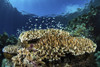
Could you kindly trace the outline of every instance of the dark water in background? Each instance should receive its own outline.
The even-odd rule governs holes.
[[[44,17],[39,17],[35,15],[30,14],[28,15],[22,15],[19,11],[18,13],[17,9],[12,7],[11,4],[10,4],[4,1],[7,1],[5,0],[0,0],[0,31],[1,29],[0,33],[7,32],[10,34],[16,34],[17,32],[18,27],[20,29],[22,29],[23,26],[25,30],[25,26],[27,31],[28,27],[28,26],[32,26],[29,24],[31,24],[35,25],[37,22],[37,25],[41,24],[41,23],[44,19],[44,23],[46,23],[54,21],[54,20],[51,16],[49,21],[47,17],[42,18]],[[60,18],[60,19],[63,23],[65,23],[63,22],[67,20],[61,20],[64,18]],[[31,23],[29,23],[30,21],[31,18]],[[56,20],[57,22],[60,20]],[[38,21],[35,20],[38,19]],[[42,27],[45,28],[45,26]],[[31,17],[34,16],[36,17]]]
[[[18,12],[16,8],[13,8],[11,4],[7,3],[6,0],[0,0],[0,31],[1,29],[0,33],[2,33],[6,31],[7,32],[10,34],[15,34],[18,32],[16,32],[18,27],[20,30],[23,26],[24,27],[26,26],[24,25],[29,26],[29,25],[25,23],[30,21],[29,20],[31,17],[32,19],[31,20],[33,25],[38,22],[36,21],[34,20],[37,19],[38,19],[38,16],[30,14],[28,15],[23,15],[19,12]],[[67,22],[73,18],[77,17],[77,16],[87,12],[85,9],[84,11],[79,13],[77,12],[70,15],[67,16],[69,17],[61,16],[56,17],[56,20],[54,20],[56,23],[60,22],[65,25],[67,24]],[[47,16],[44,17],[45,19],[43,19],[41,16],[39,19],[38,23],[39,22],[40,25],[42,20],[43,20],[45,21],[45,22],[45,23],[45,24],[52,21],[53,20],[52,17],[49,17],[52,19],[47,22],[47,21],[44,20],[47,20],[46,19],[45,17]],[[36,16],[37,17],[32,17],[32,16]]]
[[[76,12],[68,15],[66,16],[67,15],[61,16],[60,15],[55,17],[55,18],[54,20],[51,16],[50,18],[52,19],[48,20],[49,19],[45,16],[44,18],[46,19],[43,19],[43,17],[39,17],[33,14],[22,15],[20,12],[19,13],[17,9],[12,7],[12,5],[7,2],[5,1],[7,0],[0,0],[0,33],[7,32],[10,34],[16,34],[17,32],[18,27],[19,29],[23,29],[21,28],[27,26],[28,29],[28,26],[31,26],[26,23],[28,22],[29,24],[33,24],[33,26],[36,22],[38,25],[44,20],[44,24],[49,23],[47,22],[52,22],[52,20],[56,22],[56,25],[59,21],[60,22],[64,25],[65,28],[65,26],[69,20],[70,20],[80,15],[87,13],[89,10],[89,8],[85,9],[84,10],[80,12]],[[100,23],[98,23],[100,20],[95,21],[94,19],[94,21],[96,25],[97,26],[94,26],[98,28],[95,30],[99,31],[99,27]],[[93,4],[91,5],[98,6],[99,0],[95,0],[94,3],[90,3]],[[38,22],[38,24],[37,21],[34,19],[39,19]],[[29,23],[30,22],[30,18],[32,23]],[[45,28],[45,27],[46,26],[42,27]],[[31,17],[34,16],[36,17]],[[47,20],[49,21],[46,21]]]
[[[61,29],[66,27],[68,21],[72,20],[74,18],[79,17],[77,16],[82,15],[88,12],[89,12],[90,9],[89,8],[90,6],[88,6],[86,10],[85,8],[84,10],[80,12],[76,12],[68,15],[63,15],[65,16],[62,15],[50,17],[46,16],[42,17],[37,16],[33,14],[30,14],[24,15],[19,12],[18,11],[17,9],[12,7],[13,6],[5,1],[7,0],[0,0],[0,34],[3,34],[3,32],[7,32],[9,35],[13,35],[12,34],[18,37],[18,35],[22,32],[20,31],[29,30],[32,28],[34,29],[36,24],[38,26],[36,26],[37,28],[41,27],[42,29],[46,29],[47,27],[52,28],[56,28]],[[90,21],[94,22],[94,28],[95,26],[94,33],[95,38],[97,35],[97,38],[100,34],[100,14],[97,15],[91,20]],[[91,5],[91,3],[94,7],[99,6],[100,0],[94,0],[94,2],[90,2],[90,4],[88,5]],[[100,42],[100,37],[99,40],[95,41],[98,46],[98,50],[100,50],[100,44],[99,46]],[[63,28],[60,28],[61,27]]]

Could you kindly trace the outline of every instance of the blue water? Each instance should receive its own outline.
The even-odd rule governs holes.
[[[0,28],[1,26],[0,31],[1,29],[0,33],[2,33],[6,31],[7,32],[9,32],[9,34],[16,34],[16,32],[17,28],[21,28],[20,29],[25,26],[28,21],[29,23],[29,19],[32,18],[32,23],[34,26],[34,23],[37,23],[37,21],[33,20],[39,17],[33,17],[31,16],[34,15],[32,16],[37,15],[36,10],[33,9],[36,9],[37,7],[36,7],[31,8],[33,7],[30,8],[26,6],[28,5],[24,6],[22,5],[23,3],[26,4],[27,0],[26,2],[22,1],[21,1],[20,5],[19,2],[17,6],[17,1],[14,1],[14,4],[13,1],[9,0],[8,1],[8,2],[5,0],[1,0],[0,3]],[[42,7],[38,7],[39,8],[43,8],[44,9],[41,9],[46,11],[45,9],[53,8],[54,9],[55,9],[54,11],[53,10],[49,10],[52,11],[52,12],[46,13],[47,12],[42,12],[41,10],[37,10],[38,14],[40,16],[42,15],[40,14],[39,13],[44,13],[42,16],[48,15],[52,16],[55,16],[57,12],[55,13],[53,13],[56,10],[58,11],[61,12],[58,14],[62,13],[64,12],[65,13],[71,10],[71,11],[75,11],[78,9],[76,8],[81,8],[81,7],[77,7],[79,6],[83,6],[82,7],[82,10],[83,9],[85,5],[84,4],[85,3],[88,1],[83,1],[83,2],[84,3],[82,4],[79,3],[82,3],[82,2],[81,1],[76,1],[78,2],[74,1],[75,2],[71,1],[65,1],[65,0],[61,2],[59,1],[60,2],[54,1],[55,4],[59,3],[58,4],[58,5],[52,5],[50,8],[50,5],[48,5],[49,1],[49,0],[48,1],[48,2],[44,4],[47,5],[47,8],[45,8],[41,6]],[[69,19],[73,19],[69,17],[68,19],[64,19],[63,17],[60,19],[56,19],[58,20],[54,22],[60,22],[60,20],[62,24],[66,24]],[[31,9],[35,11],[31,11],[35,13],[33,14],[34,13],[30,14],[32,13],[28,11],[30,10],[26,11],[27,9]],[[41,20],[38,21],[40,24],[42,20],[44,20],[46,19],[42,19],[42,17],[38,18]],[[45,23],[51,22],[52,20],[52,19],[47,22],[45,21]],[[25,15],[22,15],[25,11],[27,15],[23,14]],[[69,8],[72,6],[73,6],[76,5],[75,7],[71,8]],[[71,6],[69,7],[68,8],[68,9],[65,8],[66,7],[66,6]],[[63,7],[59,7],[59,5],[62,5]],[[34,2],[33,5],[33,6],[37,6],[39,5],[34,5]],[[23,8],[20,8],[20,11],[19,8],[20,7],[23,6]],[[63,8],[63,11],[63,12],[62,11],[62,10],[59,9],[62,8]],[[32,2],[31,2],[29,2],[31,6]],[[68,11],[65,12],[65,9]],[[51,13],[53,14],[50,15],[49,13]],[[42,4],[42,2],[39,3]]]
[[[89,31],[90,29],[88,29],[92,26],[94,29],[94,31],[90,31],[87,33],[87,30],[84,31],[84,33],[86,33],[90,35],[89,33],[91,33],[91,36],[93,37],[86,36],[95,42],[97,45],[97,51],[100,51],[100,18],[99,20],[100,16],[100,0],[83,0],[85,1],[79,0],[47,0],[40,1],[38,0],[31,0],[27,1],[21,0],[20,1],[16,0],[0,0],[0,58],[1,56],[0,60],[4,57],[2,53],[2,48],[6,45],[6,46],[12,42],[10,41],[15,40],[13,44],[18,41],[16,41],[21,33],[24,31],[38,29],[47,29],[51,28],[65,30],[69,30],[67,31],[71,32],[72,28],[74,29],[78,26],[76,24],[78,19],[74,19],[78,17],[79,17],[88,15],[91,19],[87,20],[87,19],[85,20],[90,22],[88,23],[86,23],[86,27]],[[88,13],[92,10],[94,10],[98,7],[98,13],[95,15],[91,16],[91,12],[90,14]],[[71,25],[67,22],[73,21],[71,20],[75,20],[75,22]],[[71,29],[67,29],[67,26],[70,25],[69,28]],[[5,37],[6,38],[2,38],[3,34]],[[82,23],[85,23],[85,21],[82,21]],[[1,45],[3,42],[5,45]],[[94,9],[90,7],[94,7],[95,9]],[[76,27],[74,27],[72,26],[76,25]],[[6,34],[4,32],[8,33],[7,34],[7,37]],[[82,36],[86,37],[83,35],[82,35]],[[80,23],[80,25],[79,28],[81,25]],[[13,35],[15,36],[10,36]],[[72,36],[74,36],[73,34]]]

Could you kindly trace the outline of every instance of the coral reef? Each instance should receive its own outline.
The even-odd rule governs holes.
[[[100,67],[100,51],[97,51],[95,54],[97,66]]]
[[[2,53],[2,49],[3,47],[8,45],[10,44],[13,45],[11,44],[16,44],[17,42],[17,38],[13,35],[9,36],[5,31],[3,34],[0,34],[0,53]]]
[[[75,36],[79,36],[91,38],[93,37],[92,33],[94,30],[94,28],[93,23],[94,25],[93,21],[92,23],[90,19],[95,16],[97,15],[98,11],[98,10],[92,7],[91,6],[90,10],[91,11],[86,14],[84,14],[75,18],[68,22],[66,29],[68,31],[72,34],[71,35]]]
[[[25,33],[26,37],[23,35],[22,38],[24,36],[25,39],[29,39],[31,41],[26,40],[27,43],[32,45],[33,43],[33,48],[37,50],[38,51],[40,52],[38,53],[42,53],[42,51],[45,55],[45,52],[47,52],[48,49],[48,54],[55,55],[53,54],[57,52],[61,52],[60,56],[61,55],[64,55],[65,53],[63,52],[72,53],[72,55],[80,55],[85,53],[86,51],[88,53],[95,52],[96,46],[97,45],[90,40],[91,39],[79,37],[74,37],[70,36],[68,32],[66,31],[55,29],[48,29],[46,30],[37,30],[37,33],[39,31],[46,31],[44,32],[45,36],[44,34],[41,38],[38,39],[36,38],[38,41],[37,40],[35,44],[34,39],[30,38]],[[29,34],[28,34],[28,30],[26,33],[29,35],[30,35],[30,36],[34,34]],[[19,40],[21,37],[20,35]],[[24,46],[26,44],[27,45],[25,42]],[[39,33],[43,34],[41,32]],[[32,32],[34,33],[34,31]],[[46,50],[44,51],[42,50]],[[23,38],[22,39],[23,41]]]
[[[33,63],[31,64],[33,65],[28,67],[32,67],[37,67],[39,62],[40,64],[45,63],[46,67],[97,67],[95,63],[94,56],[93,52],[95,52],[96,48],[97,47],[95,43],[90,40],[91,39],[93,40],[94,39],[97,37],[98,41],[98,45],[100,42],[100,35],[98,38],[99,33],[100,31],[96,30],[97,26],[100,26],[100,24],[96,22],[99,22],[99,20],[96,20],[100,18],[100,6],[99,9],[99,14],[97,8],[95,8],[91,7],[89,13],[82,15],[70,21],[68,25],[66,30],[69,31],[67,36],[63,34],[66,32],[58,34],[60,33],[58,31],[62,32],[62,30],[58,30],[57,33],[54,29],[53,31],[49,29],[48,33],[47,30],[37,30],[31,31],[31,29],[29,33],[29,31],[22,32],[19,38],[20,39],[17,44],[17,46],[21,46],[21,48],[17,50],[16,45],[15,46],[13,45],[12,44],[16,44],[17,40],[15,37],[13,38],[13,35],[11,38],[5,33],[2,35],[0,35],[0,52],[3,47],[5,48],[3,49],[4,54],[5,52],[8,57],[7,51],[11,57],[13,57],[14,58],[7,60],[9,59],[4,59],[2,64],[7,63],[7,64],[2,66],[2,67],[6,66],[8,67],[12,67],[13,64],[15,67],[19,65],[19,67],[27,66],[27,64]],[[99,54],[100,52],[98,52],[94,55],[97,57],[96,59],[98,66],[99,67],[100,67],[99,63]],[[67,18],[65,16],[63,22],[66,23],[65,19]],[[95,38],[92,39],[94,33],[95,31]],[[12,55],[12,53],[16,53],[16,57],[15,55]],[[0,58],[2,58],[2,54],[0,54]],[[60,20],[61,18],[62,17],[57,18]],[[7,45],[11,44],[12,45],[10,46],[8,46]],[[28,17],[24,18],[27,19],[27,18]],[[5,47],[4,46],[6,45],[7,46]],[[95,23],[95,28],[94,26]],[[70,31],[70,36],[69,34]],[[39,60],[38,62],[36,61]],[[18,14],[17,12],[16,14]],[[22,22],[21,24],[23,24]],[[96,34],[97,32],[98,34]],[[88,39],[89,37],[90,39]],[[30,59],[31,57],[31,61]],[[44,65],[43,67],[45,67]],[[14,39],[15,38],[15,41]]]
[[[14,54],[13,57],[9,60],[13,60],[12,61],[15,67],[17,66],[21,66],[21,67],[25,66],[32,65],[35,67],[39,66],[46,67],[44,66],[48,67],[47,66],[53,67],[53,66],[57,67],[61,66],[74,67],[83,66],[80,64],[84,64],[91,60],[90,56],[92,56],[93,59],[92,52],[93,54],[96,50],[96,46],[97,47],[95,43],[91,40],[87,38],[79,37],[75,37],[70,35],[69,32],[63,30],[55,29],[41,29],[39,30],[31,30],[22,32],[19,37],[18,43],[16,45],[12,45],[11,47],[11,45],[4,47],[3,52],[7,52],[12,53],[14,52],[18,54],[15,56]],[[91,64],[87,64],[84,66],[82,67],[86,67]],[[88,62],[91,63],[96,64],[93,62]],[[76,60],[78,64],[75,63]],[[86,61],[83,59],[87,59]],[[12,50],[14,51],[11,51]]]
[[[13,35],[9,36],[5,31],[3,34],[0,34],[0,44],[1,46],[5,46],[11,44],[16,44],[17,42],[17,38]]]
[[[13,65],[12,61],[7,59],[3,59],[2,62],[2,66],[0,67],[13,67]]]
[[[18,52],[17,56],[12,57],[12,61],[14,64],[14,66],[20,65],[18,66],[27,65],[32,61],[33,57],[31,53],[26,49],[24,48],[22,48],[18,50]]]
[[[25,66],[29,67],[29,66],[33,67],[37,67],[39,65],[37,64],[42,64],[42,62],[39,57],[34,55],[35,54],[30,53],[29,50],[25,49],[26,48],[22,48],[18,50],[18,52],[17,56],[12,57],[12,61],[14,65],[14,67],[19,66],[24,67],[22,66],[26,67]]]
[[[2,49],[3,47],[9,45],[9,44],[13,45],[11,44],[16,44],[17,42],[17,38],[13,35],[9,36],[5,31],[3,34],[0,34],[0,66],[2,61],[2,60],[4,57],[3,56]]]
[[[49,62],[56,61],[61,59],[61,57],[65,57],[66,56],[66,53],[71,53],[72,55],[77,56],[77,55],[82,55],[86,53],[92,53],[92,52],[95,52],[95,49],[96,49],[96,44],[91,41],[90,39],[87,38],[82,38],[82,37],[73,37],[69,34],[69,32],[66,31],[63,31],[63,30],[58,30],[58,29],[47,29],[47,30],[41,30],[41,31],[45,31],[44,34],[42,37],[38,39],[37,38],[34,40],[34,36],[33,39],[31,38],[29,39],[29,36],[27,36],[27,35],[30,35],[31,36],[32,34],[28,34],[28,31],[26,32],[27,33],[27,35],[25,34],[25,31],[23,35],[20,36],[19,39],[22,38],[24,36],[24,38],[29,40],[24,40],[24,39],[21,40],[23,41],[24,45],[30,45],[31,48],[31,52],[33,50],[34,51],[34,54],[38,55],[41,58],[41,60],[45,60],[45,59],[48,60]],[[36,31],[35,32],[31,30],[31,32],[36,33]],[[37,30],[37,32],[40,31],[40,30]],[[24,36],[24,34],[26,35],[26,37]],[[30,32],[30,31],[29,31]],[[41,33],[41,32],[40,32]],[[38,34],[37,34],[38,35]],[[25,42],[26,41],[26,42]],[[27,43],[26,43],[27,42]]]
[[[42,37],[47,33],[51,32],[55,31],[54,32],[59,32],[60,34],[64,34],[69,35],[69,32],[66,32],[65,34],[65,32],[61,30],[51,29],[42,29],[44,30],[40,29],[38,30],[31,30],[23,32],[20,34],[19,39],[22,41],[20,42],[27,41],[34,39],[38,39]],[[55,33],[57,34],[59,33]],[[50,34],[51,34],[52,33],[50,33]]]
[[[95,42],[96,42],[97,46],[98,44],[97,50],[99,50],[100,51],[99,47],[100,49],[100,44],[99,46],[100,42],[100,29],[99,31],[100,27],[100,17],[99,19],[100,15],[100,6],[95,7],[92,5],[90,5],[89,10],[90,8],[89,12],[88,12],[85,14],[79,16],[75,18],[68,22],[67,27],[66,25],[66,30],[70,32],[72,36],[79,36],[89,38]]]
[[[26,31],[21,33],[19,37],[19,38],[21,41],[22,42],[26,40],[29,40],[41,38],[44,34],[45,32],[45,30],[39,30],[38,33],[36,29],[33,33],[33,31]],[[41,33],[40,34],[40,32],[41,32]]]
[[[2,50],[3,52],[10,53],[17,53],[17,50],[20,49],[21,46],[15,45],[7,45],[9,46],[5,46]]]
[[[2,50],[3,53],[5,58],[10,59],[14,56],[17,55],[17,50],[21,48],[21,46],[17,45],[7,45],[9,46],[5,46]]]
[[[90,18],[90,20],[93,24],[94,23],[95,28],[94,29],[94,36],[95,42],[96,42],[98,46],[97,50],[100,51],[100,44],[99,46],[100,42],[100,29],[99,31],[100,27],[100,17],[99,19],[100,15],[100,6],[94,8],[93,6],[93,10],[97,10],[97,14]]]

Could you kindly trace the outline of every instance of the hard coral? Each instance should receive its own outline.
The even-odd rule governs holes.
[[[30,37],[33,36],[33,34],[29,33],[27,36],[25,34],[25,37],[24,34],[28,33],[28,31],[19,37],[20,40],[22,40],[23,44],[25,40],[27,43],[32,45],[33,43],[33,49],[37,51],[34,51],[34,54],[38,55],[42,60],[46,59],[50,61],[58,60],[62,57],[65,57],[66,54],[71,53],[71,54],[76,56],[78,55],[82,55],[86,53],[90,53],[95,52],[96,48],[96,44],[91,41],[90,39],[79,37],[74,37],[70,36],[69,32],[63,31],[64,30],[52,29],[47,29],[43,30],[37,30],[38,33],[39,31],[39,34],[44,34],[40,37],[39,38],[39,39],[35,44],[34,39],[35,38],[37,38],[38,36],[34,37]],[[44,31],[44,33],[43,32],[41,33],[40,31]],[[37,33],[35,32],[37,31],[34,32],[33,30],[33,33]],[[23,39],[23,37],[25,38],[27,39]],[[28,36],[28,35],[30,35],[32,36]],[[27,45],[26,42],[25,45]]]
[[[17,53],[17,50],[20,49],[20,46],[16,45],[7,45],[9,46],[5,46],[2,50],[3,52],[10,53]]]
[[[17,54],[17,50],[20,49],[20,46],[16,45],[7,45],[9,46],[5,46],[2,50],[5,57],[5,58],[10,59],[15,55]]]
[[[29,52],[30,51],[24,48],[22,48],[18,50],[18,52],[17,56],[12,57],[12,61],[15,67],[17,66],[21,67],[20,66],[24,67],[22,66],[26,67],[24,66],[31,67],[37,67],[38,65],[41,61],[40,62],[39,57],[35,56],[31,53]]]
[[[64,33],[65,35],[64,31],[60,30],[52,29],[43,29],[45,30],[39,29],[41,30],[34,30],[33,32],[33,30],[22,32],[19,37],[19,39],[22,41],[20,42],[27,41],[34,39],[38,39],[42,37],[47,33],[51,32],[55,31],[53,32],[59,32],[56,34],[60,33]],[[66,32],[67,35],[70,35],[68,34],[70,33]]]
[[[82,55],[82,54],[95,52],[96,48],[97,47],[95,43],[93,43],[93,41],[87,38],[77,37],[70,37],[68,41],[68,46],[67,46],[69,50],[70,53],[71,51],[72,55]]]
[[[14,63],[14,67],[15,66],[21,65],[20,66],[24,65],[28,65],[30,62],[31,60],[32,62],[32,58],[33,58],[29,51],[27,49],[23,48],[22,48],[18,50],[18,55],[13,57],[12,58],[12,62]]]
[[[19,38],[21,41],[22,42],[28,40],[29,42],[29,40],[41,38],[44,34],[45,32],[45,30],[33,30],[35,31],[31,30],[30,31],[26,31],[21,33],[19,37]]]

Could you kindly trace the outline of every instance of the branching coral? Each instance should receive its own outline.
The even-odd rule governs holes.
[[[13,45],[11,44],[16,44],[17,42],[17,38],[13,35],[9,36],[5,31],[3,34],[0,34],[0,62],[2,62],[1,60],[5,57],[3,57],[2,49],[3,47],[9,45],[9,44]],[[1,63],[0,64],[1,66]]]
[[[42,37],[47,33],[55,31],[54,32],[59,32],[61,35],[61,33],[65,34],[64,31],[60,30],[52,29],[47,29],[41,30],[43,29],[39,30],[34,30],[33,32],[33,30],[22,32],[19,37],[19,39],[22,41],[20,42],[27,41],[34,39],[38,39]],[[66,31],[66,35],[69,35],[68,31],[67,33]],[[59,33],[55,33],[57,34]]]
[[[72,53],[71,54],[76,56],[78,55],[82,55],[86,53],[88,53],[95,52],[96,48],[96,44],[91,41],[90,39],[79,37],[75,37],[69,36],[71,35],[67,32],[62,30],[54,29],[49,29],[45,30],[37,30],[37,32],[40,31],[45,31],[45,35],[43,35],[35,44],[34,41],[34,36],[32,40],[32,38],[28,39],[27,44],[26,43],[23,45],[31,44],[34,50],[36,50],[34,53],[38,55],[40,57],[41,57],[42,60],[46,59],[50,61],[59,60],[60,58],[65,56],[67,52],[68,53]],[[25,34],[28,33],[28,30],[26,33],[24,32]],[[23,38],[28,38],[27,36]],[[29,34],[27,35],[31,35],[33,34]],[[22,38],[23,44],[24,42]],[[31,43],[29,41],[30,39]],[[21,35],[20,38],[22,37]],[[33,32],[34,34],[34,31]],[[36,31],[35,32],[36,34]]]
[[[72,52],[73,55],[82,55],[82,54],[95,52],[96,48],[97,47],[95,43],[94,44],[92,40],[91,42],[91,40],[87,38],[77,37],[72,37],[68,40],[69,46],[68,45],[69,48],[69,52]]]
[[[69,66],[73,66],[71,64],[75,65],[73,63],[74,59],[77,60],[77,57],[81,60],[79,56],[84,56],[83,55],[87,56],[86,58],[87,60],[88,56],[84,54],[90,54],[94,52],[95,52],[97,46],[96,45],[93,41],[87,38],[79,37],[74,37],[69,34],[69,32],[63,30],[55,29],[40,29],[42,30],[37,30],[33,31],[33,30],[26,31],[21,33],[19,37],[19,42],[14,46],[15,45],[11,46],[12,45],[6,46],[3,50],[3,52],[13,53],[14,52],[10,50],[14,50],[15,53],[17,53],[17,55],[12,57],[12,61],[14,65],[15,66],[19,66],[24,67],[22,66],[27,66],[31,65],[31,67],[35,66],[39,66],[40,63],[42,65],[40,66],[45,66],[47,63],[50,67],[52,63],[53,62],[54,62],[53,66],[62,65],[60,66],[64,65],[63,66],[66,64],[56,64],[56,62],[60,62],[59,63],[63,60],[61,59],[64,58],[69,61],[66,62],[64,59],[64,62],[68,63]],[[81,57],[83,58],[85,57]],[[78,62],[80,62],[79,60]]]
[[[26,66],[37,67],[40,62],[43,62],[41,61],[40,61],[38,56],[34,56],[33,54],[29,52],[30,51],[24,48],[22,48],[18,50],[18,52],[17,56],[12,57],[12,61],[14,64],[14,66],[23,66],[21,67]]]
[[[7,45],[9,46],[5,46],[2,51],[8,53],[17,53],[17,50],[20,49],[21,46],[15,45]]]
[[[26,40],[29,40],[41,38],[44,34],[45,32],[45,30],[37,30],[39,31],[35,30],[34,29],[34,33],[31,29],[30,31],[26,31],[21,33],[19,37],[19,38],[21,41],[22,42]]]
[[[2,50],[5,57],[5,58],[10,59],[15,55],[17,54],[17,50],[21,48],[21,46],[15,45],[7,45],[9,46],[5,46]]]

